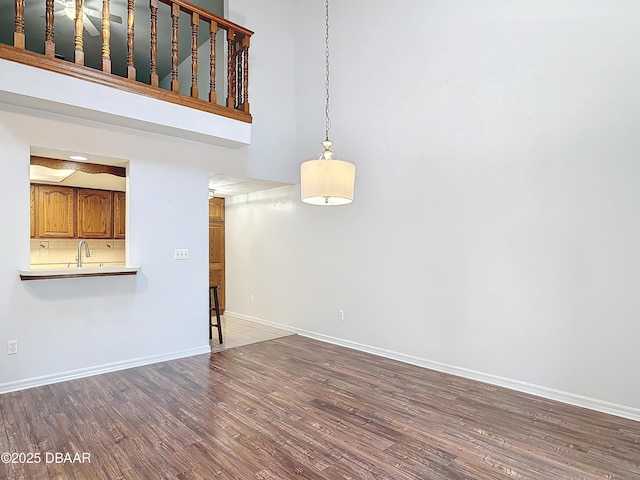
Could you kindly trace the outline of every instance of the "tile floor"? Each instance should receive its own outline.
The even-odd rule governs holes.
[[[242,319],[222,314],[221,319],[223,338],[223,344],[218,344],[218,333],[216,327],[212,327],[212,334],[213,338],[210,343],[212,352],[216,352],[235,347],[291,335],[293,334],[287,331]],[[215,316],[213,321],[215,322]]]

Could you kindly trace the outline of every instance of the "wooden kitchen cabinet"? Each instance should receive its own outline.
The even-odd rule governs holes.
[[[115,191],[113,193],[113,238],[118,239],[124,239],[126,231],[126,196],[125,192]]]
[[[112,191],[87,189],[77,189],[77,234],[78,238],[89,239],[107,239],[112,238],[113,214],[113,195]]]
[[[30,238],[54,238],[125,239],[126,211],[126,197],[125,192],[102,190],[40,184],[30,184]]]
[[[30,238],[37,238],[36,209],[37,204],[36,199],[36,193],[37,189],[35,185],[30,185]]]
[[[74,238],[76,234],[75,228],[76,210],[76,200],[75,189],[71,187],[66,187],[46,185],[38,185],[34,190],[34,195],[36,200],[31,212],[34,216],[34,224],[36,228],[35,236],[39,238]]]

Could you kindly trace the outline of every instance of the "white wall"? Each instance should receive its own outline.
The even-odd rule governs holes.
[[[634,49],[640,36],[634,24],[640,7],[631,1],[535,2],[407,1],[394,10],[376,2],[332,2],[332,133],[336,152],[358,165],[355,203],[347,207],[324,209],[300,204],[298,186],[229,199],[227,211],[228,310],[412,358],[513,380],[627,407],[632,416],[640,407],[640,386],[632,371],[640,361],[636,341],[640,333],[638,287],[640,225],[637,157],[640,65]],[[251,146],[232,150],[81,120],[23,111],[4,105],[0,109],[0,155],[7,183],[0,191],[3,254],[0,258],[0,342],[19,339],[19,355],[0,355],[0,389],[39,377],[200,349],[206,346],[206,206],[199,198],[206,193],[208,172],[286,181],[298,180],[299,163],[318,153],[324,133],[323,1],[229,1],[229,18],[255,31],[251,48],[250,99],[254,120]],[[144,268],[138,277],[19,282],[17,271],[28,266],[28,157],[30,145],[98,154],[130,160],[130,201],[129,262]],[[173,248],[190,248],[189,262],[172,261]],[[335,319],[338,308],[345,310],[345,322]]]
[[[268,2],[252,0],[229,0],[227,19],[255,32],[251,39],[251,45],[249,51],[249,101],[253,120],[251,145],[236,154],[244,164],[247,177],[293,183],[298,180],[298,172],[290,167],[296,163],[295,145],[298,127],[295,108],[296,94],[296,33],[298,28],[296,16],[298,0],[276,0]]]
[[[206,193],[208,185],[208,167],[223,162],[224,149],[218,149],[218,159],[212,161],[212,147],[177,142],[134,133],[125,134],[21,113],[2,111],[0,115],[0,152],[5,180],[0,192],[2,235],[1,243],[4,254],[0,256],[0,332],[3,346],[10,339],[19,340],[19,355],[0,355],[0,388],[5,390],[29,383],[40,377],[67,375],[74,371],[151,358],[200,352],[208,350],[207,315],[208,242]],[[27,281],[19,281],[18,270],[29,268],[29,150],[32,145],[113,157],[129,160],[128,219],[129,264],[143,267],[137,276]],[[189,248],[190,260],[177,262],[173,260],[173,248]]]
[[[640,166],[639,162],[640,61],[637,53],[639,4],[629,1],[458,2],[409,0],[395,9],[384,3],[356,0],[331,3],[332,138],[336,152],[358,165],[355,203],[327,209],[300,204],[298,186],[234,198],[227,201],[227,310],[423,361],[535,386],[545,393],[564,392],[575,400],[585,397],[640,419],[640,384],[633,370],[640,362],[640,254]],[[323,104],[323,1],[299,2],[296,12],[296,122],[297,158],[288,167],[297,174],[300,162],[319,152],[324,133]],[[345,310],[345,321],[337,321],[337,309]]]
[[[0,60],[0,163],[3,168],[3,187],[0,191],[0,223],[2,227],[0,265],[0,349],[9,340],[18,339],[20,353],[10,356],[0,352],[0,392],[79,375],[208,350],[208,221],[207,206],[208,174],[213,173],[261,178],[286,182],[295,180],[296,172],[288,167],[295,161],[294,22],[293,0],[281,0],[275,4],[255,6],[248,2],[236,2],[230,19],[260,32],[251,48],[251,106],[254,122],[250,128],[238,128],[220,117],[200,118],[201,112],[183,109],[83,81]],[[137,277],[118,277],[48,280],[20,282],[17,271],[29,268],[29,153],[32,146],[99,156],[102,164],[107,157],[128,161],[128,264],[143,267]],[[172,255],[175,248],[189,248],[189,260],[175,262]],[[237,140],[249,130],[252,147],[239,148]],[[270,10],[282,7],[286,12],[278,15]],[[252,12],[244,18],[242,9]]]
[[[289,183],[296,183],[299,174],[294,166],[297,158],[295,149],[297,129],[296,114],[296,33],[299,27],[296,22],[296,12],[298,5],[297,0],[276,0],[269,2],[257,2],[253,0],[229,0],[225,6],[225,18],[253,31],[249,53],[249,97],[250,109],[253,120],[251,132],[251,144],[246,148],[231,153],[234,164],[240,167],[246,177]],[[226,36],[224,32],[218,32],[218,72],[216,89],[219,104],[226,104]],[[208,94],[208,42],[199,48],[199,90]],[[179,69],[180,90],[188,94],[191,79],[191,57],[182,62]],[[165,85],[169,85],[171,78],[164,78]]]

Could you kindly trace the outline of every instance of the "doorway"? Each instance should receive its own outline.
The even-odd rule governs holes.
[[[211,344],[212,353],[231,348],[290,335],[292,333],[237,317],[230,318],[223,314],[226,306],[225,243],[225,198],[209,198],[209,286],[218,286],[219,305],[221,316],[221,322],[223,334],[223,344],[218,344],[216,330],[213,326],[213,340]]]

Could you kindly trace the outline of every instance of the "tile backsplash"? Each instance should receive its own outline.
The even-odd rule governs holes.
[[[49,266],[52,268],[60,268],[77,265],[77,249],[80,239],[31,239],[31,253],[30,257],[31,265],[40,267]],[[86,259],[83,248],[83,265],[88,266],[124,265],[126,260],[125,255],[125,239],[116,240],[112,239],[107,240],[94,239],[87,240],[92,256]]]

